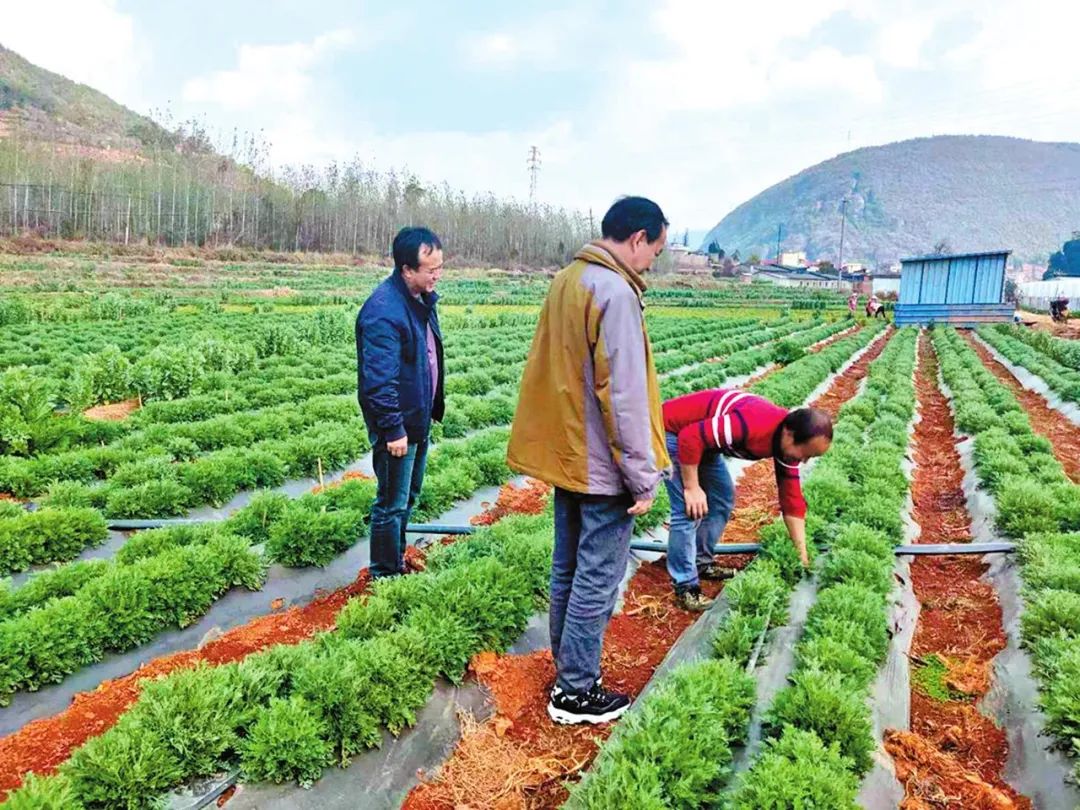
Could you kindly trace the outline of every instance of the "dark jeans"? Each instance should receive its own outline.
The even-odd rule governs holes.
[[[428,441],[409,443],[406,455],[400,458],[391,456],[382,440],[373,440],[373,466],[377,481],[377,494],[371,510],[370,542],[371,574],[373,578],[404,573],[404,555],[406,544],[406,529],[411,512],[420,494],[426,463]]]
[[[557,685],[568,693],[579,693],[587,690],[599,679],[602,640],[617,599],[618,587],[626,572],[634,519],[627,511],[635,501],[629,493],[617,496],[585,495],[556,488],[554,495],[554,522],[555,540],[551,575],[550,636],[557,673]]]
[[[671,507],[671,515],[668,542],[667,568],[677,593],[699,586],[698,567],[714,563],[713,546],[720,541],[734,505],[735,493],[734,484],[723,456],[716,452],[705,452],[698,467],[699,484],[706,494],[708,511],[704,519],[692,520],[686,515],[683,484],[678,459],[678,440],[674,433],[666,433],[668,451],[673,463],[672,475],[665,480]]]

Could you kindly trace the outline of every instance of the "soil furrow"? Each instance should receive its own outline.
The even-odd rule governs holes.
[[[912,672],[910,732],[888,730],[884,739],[906,793],[900,810],[938,810],[1030,808],[1032,803],[1012,790],[1001,778],[1009,750],[1004,731],[977,710],[976,703],[989,690],[992,660],[1006,645],[1000,605],[993,587],[981,578],[989,567],[977,558],[962,556],[917,557],[911,565],[913,589],[922,606],[910,653]],[[914,473],[911,487],[915,521],[920,525],[919,543],[971,542],[971,521],[962,487],[963,477],[950,404],[938,385],[938,362],[928,339],[921,336],[916,384],[920,417],[913,436]]]

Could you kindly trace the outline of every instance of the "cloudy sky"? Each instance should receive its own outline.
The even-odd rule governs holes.
[[[447,181],[462,190],[527,197],[526,152],[536,144],[543,159],[537,196],[546,203],[601,210],[622,193],[644,193],[659,201],[676,227],[705,230],[744,199],[806,167],[851,149],[915,136],[948,133],[1006,134],[1042,140],[1080,141],[1080,64],[1071,42],[1080,26],[1080,4],[1048,0],[764,0],[740,4],[710,0],[553,0],[543,3],[329,0],[0,0],[0,42],[40,65],[94,86],[139,112],[168,109],[176,121],[196,117],[222,139],[234,129],[265,134],[276,166],[358,158],[380,168],[407,168],[428,181]]]

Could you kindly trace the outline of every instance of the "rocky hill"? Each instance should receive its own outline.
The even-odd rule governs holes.
[[[926,253],[942,242],[954,251],[1010,249],[1018,260],[1045,261],[1080,224],[1080,144],[1039,142],[996,136],[941,136],[909,140],[845,153],[803,171],[763,191],[725,216],[704,238],[703,248],[714,241],[730,254],[737,249],[743,257],[756,253],[763,258],[774,255],[778,223],[783,225],[783,250],[805,250],[809,257],[835,260],[839,243],[841,199],[848,199],[844,243],[844,261],[862,261],[874,266],[891,263],[903,256]]]

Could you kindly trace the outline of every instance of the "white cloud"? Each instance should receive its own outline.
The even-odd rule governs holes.
[[[529,18],[523,16],[514,25],[466,35],[458,41],[458,50],[465,63],[480,70],[503,69],[511,67],[526,67],[536,70],[564,70],[574,65],[576,59],[584,54],[592,54],[595,66],[597,29],[603,23],[598,17],[598,9],[582,4],[570,11],[547,11]]]
[[[275,165],[359,158],[375,168],[410,170],[427,182],[446,182],[455,189],[525,198],[528,190],[526,152],[533,143],[541,148],[540,201],[602,213],[611,200],[623,193],[644,193],[658,200],[679,229],[711,226],[732,208],[773,183],[842,151],[903,138],[946,132],[986,132],[1052,139],[1075,138],[1080,128],[1080,111],[1067,109],[1080,79],[1080,64],[1066,48],[1050,48],[1056,32],[1080,26],[1080,10],[1043,0],[999,0],[991,9],[981,0],[766,0],[748,4],[717,3],[713,0],[663,0],[641,23],[658,41],[647,58],[618,40],[605,41],[595,8],[584,7],[582,19],[543,14],[474,34],[460,34],[450,49],[476,72],[475,81],[461,92],[482,92],[486,75],[514,69],[528,93],[530,73],[571,67],[604,77],[595,99],[569,113],[548,95],[537,100],[556,110],[535,127],[509,122],[486,131],[384,131],[374,115],[367,128],[335,126],[336,114],[308,95],[323,65],[338,49],[356,45],[339,34],[288,45],[241,47],[234,67],[189,81],[184,99],[242,111],[242,127],[258,120],[272,144]]]
[[[129,106],[139,106],[140,95],[138,81],[142,67],[148,62],[148,52],[138,39],[133,18],[117,9],[115,0],[38,0],[32,3],[21,0],[0,0],[0,43],[37,65],[94,88]]]
[[[310,41],[276,45],[241,44],[237,51],[236,67],[193,78],[185,83],[182,93],[184,101],[195,104],[212,103],[230,110],[252,109],[261,104],[272,102],[283,105],[300,105],[309,96],[313,82],[312,72],[324,58],[355,43],[356,37],[350,29],[339,29],[319,36]]]
[[[910,69],[919,67],[923,59],[922,49],[933,33],[938,23],[937,17],[928,11],[922,11],[918,15],[906,16],[901,19],[888,21],[882,26],[877,39],[877,54],[884,63],[892,67]]]
[[[883,85],[877,74],[875,62],[867,55],[844,56],[835,48],[817,48],[802,59],[786,59],[778,63],[770,77],[772,86],[776,92],[810,92],[838,90],[864,102],[879,102],[883,95]]]

